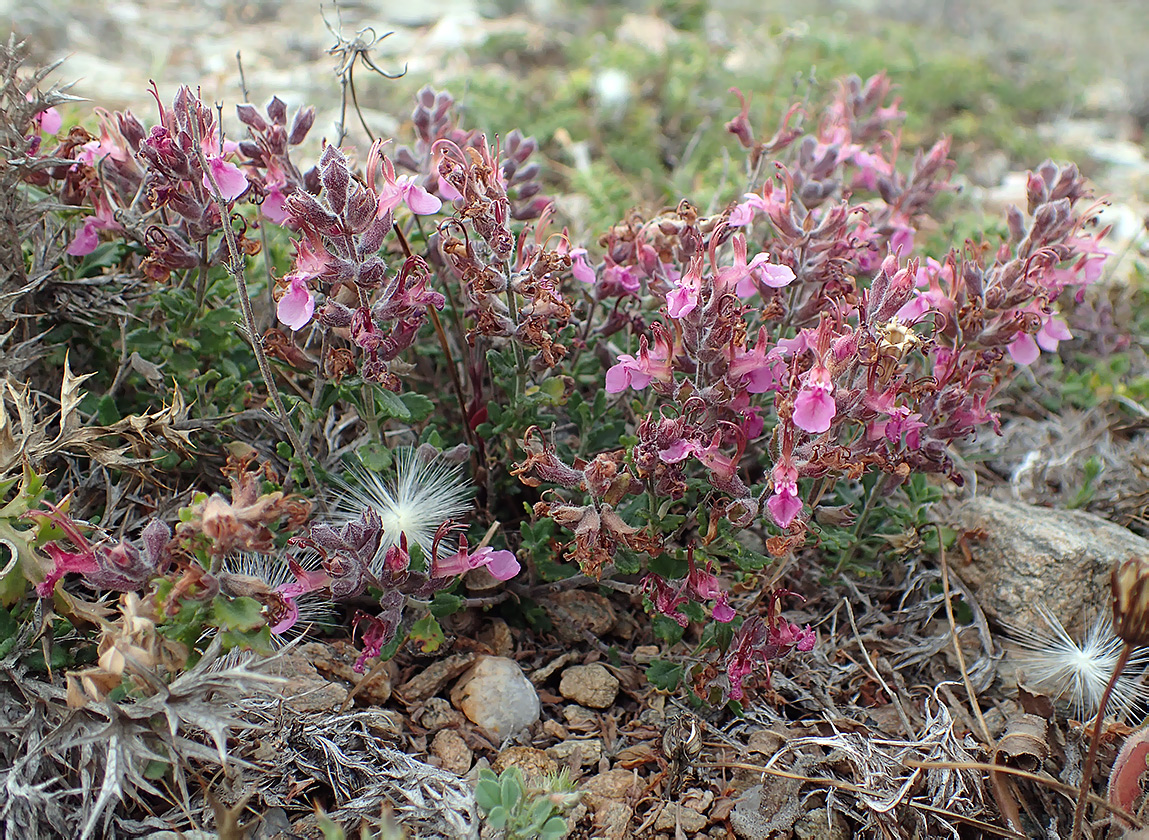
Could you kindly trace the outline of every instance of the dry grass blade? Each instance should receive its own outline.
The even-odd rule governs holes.
[[[113,803],[165,795],[152,782],[149,770],[167,767],[186,813],[190,799],[186,774],[193,765],[247,763],[228,754],[227,739],[234,730],[252,727],[238,715],[238,702],[264,692],[281,680],[253,670],[250,661],[217,671],[211,667],[222,646],[216,639],[198,664],[167,686],[154,677],[146,682],[163,688],[151,696],[133,701],[91,703],[80,709],[68,709],[63,689],[6,665],[11,684],[0,695],[0,760],[9,769],[0,771],[0,819],[7,836],[37,840],[56,837],[119,837],[111,821]],[[200,732],[211,738],[214,750],[196,739]]]
[[[385,744],[380,737],[382,723],[379,712],[366,710],[342,714],[320,713],[300,713],[266,700],[253,700],[245,704],[245,718],[275,734],[273,749],[267,752],[275,760],[261,762],[254,782],[266,805],[285,805],[291,798],[292,775],[297,779],[301,773],[333,791],[337,805],[328,815],[337,822],[346,823],[376,817],[382,803],[390,803],[402,824],[420,838],[478,838],[478,819],[473,790],[468,782],[413,758]],[[383,727],[384,734],[390,735],[389,728]]]

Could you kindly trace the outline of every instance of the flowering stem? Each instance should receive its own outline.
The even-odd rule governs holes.
[[[316,493],[321,510],[325,510],[325,504],[318,494],[320,486],[315,476],[307,453],[295,430],[274,380],[273,374],[263,348],[262,338],[256,331],[255,321],[244,273],[244,260],[240,254],[231,225],[230,213],[214,174],[202,150],[198,129],[193,119],[194,140],[199,162],[211,186],[214,199],[220,211],[223,232],[230,256],[224,268],[236,284],[246,329],[263,379],[291,444],[299,458],[310,486]]]
[[[515,394],[516,401],[523,395],[525,388],[526,360],[517,335],[512,337],[512,345],[516,361]],[[509,263],[505,260],[502,265],[507,281],[506,293],[510,315],[517,331],[519,324],[516,294],[511,285],[511,272]]]
[[[1079,840],[1083,826],[1084,813],[1092,781],[1105,711],[1113,689],[1120,675],[1124,670],[1132,653],[1133,647],[1129,643],[1125,643],[1101,698],[1095,719],[1075,810],[1070,840]]]
[[[884,473],[877,481],[867,497],[854,530],[854,537],[848,549],[841,557],[835,567],[834,574],[837,575],[854,557],[861,542],[863,531],[873,510],[875,500],[879,494],[880,485],[884,482]]]

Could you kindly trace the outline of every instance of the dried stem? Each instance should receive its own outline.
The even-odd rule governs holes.
[[[263,379],[288,437],[302,465],[310,487],[315,491],[320,508],[325,512],[325,505],[319,493],[320,486],[315,476],[307,453],[295,430],[274,380],[274,376],[262,345],[262,338],[256,330],[254,315],[244,273],[244,260],[239,251],[231,225],[230,213],[219,186],[202,150],[200,139],[197,135],[194,141],[199,161],[210,184],[213,196],[220,210],[223,232],[230,256],[224,267],[237,286],[246,329]],[[192,120],[193,129],[198,136],[197,124]]]
[[[1125,669],[1133,650],[1131,644],[1125,643],[1100,701],[1094,724],[1074,813],[1074,817],[1070,840],[1076,840],[1080,838],[1083,827],[1084,814],[1096,762],[1101,730],[1103,726],[1104,716],[1112,691],[1120,675]]]

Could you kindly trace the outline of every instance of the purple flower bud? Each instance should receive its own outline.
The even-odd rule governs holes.
[[[317,317],[318,321],[325,326],[336,328],[346,328],[351,325],[354,313],[351,309],[329,298],[326,303],[318,310]]]
[[[513,155],[515,160],[520,163],[524,162],[538,149],[538,143],[536,139],[531,136],[523,140],[523,141],[515,151]]]
[[[246,103],[236,105],[237,117],[241,122],[258,132],[265,131],[268,127],[266,122],[258,112],[254,105]]]
[[[288,138],[289,145],[298,145],[303,142],[313,125],[315,117],[315,110],[313,106],[308,106],[297,111],[293,119]]]
[[[333,234],[338,232],[341,226],[339,218],[322,206],[313,196],[308,193],[296,191],[285,199],[284,207],[291,220],[305,227],[324,233]]]
[[[320,191],[322,186],[318,169],[313,166],[306,170],[303,177],[305,190],[312,195],[317,195]]]
[[[281,126],[286,126],[286,104],[276,96],[273,96],[266,107],[266,111],[269,117],[277,124]]]
[[[357,258],[363,259],[370,255],[378,252],[384,238],[393,226],[392,215],[388,213],[380,217],[375,217],[361,235],[357,248]],[[437,249],[432,249],[431,254],[437,253]],[[374,215],[374,201],[371,210]]]
[[[537,177],[541,171],[540,165],[536,162],[532,162],[519,169],[514,180],[519,183],[530,181]]]
[[[263,141],[270,153],[277,156],[281,156],[287,154],[287,137],[285,129],[278,125],[271,125],[263,135]]]
[[[238,147],[240,153],[249,159],[259,162],[263,162],[263,150],[256,140],[246,139],[239,142]]]
[[[130,111],[116,113],[118,127],[120,132],[134,152],[138,150],[146,135],[143,125],[134,116]]]
[[[348,186],[351,180],[346,159],[336,146],[328,145],[321,156],[319,164],[324,191],[324,196],[328,205],[335,214],[342,215],[347,205]]]
[[[371,257],[361,265],[355,283],[361,287],[368,288],[375,288],[379,286],[386,277],[387,270],[386,265],[383,260],[377,257]]]
[[[1025,224],[1023,215],[1019,209],[1014,205],[1010,205],[1007,210],[1007,221],[1012,243],[1016,244],[1024,239],[1026,232]]]
[[[344,216],[351,230],[357,233],[365,230],[375,222],[377,213],[377,197],[369,190],[356,184],[348,199]]]

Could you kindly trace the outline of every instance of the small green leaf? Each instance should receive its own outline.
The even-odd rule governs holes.
[[[561,816],[552,816],[543,826],[540,833],[540,837],[544,840],[558,840],[564,836],[568,828],[566,821]]]
[[[218,627],[225,630],[244,631],[251,631],[261,627],[265,624],[260,603],[251,597],[243,597],[233,598],[220,594],[213,601],[213,623]]]
[[[432,653],[438,650],[446,641],[444,632],[436,619],[433,615],[427,615],[416,622],[411,628],[409,638],[418,645],[422,653]]]
[[[401,420],[410,420],[412,415],[410,411],[399,396],[388,390],[381,388],[375,390],[374,396],[377,406],[377,414],[380,419],[393,418]]]
[[[164,778],[171,766],[168,762],[155,760],[148,761],[143,772],[144,777],[149,780],[154,781]]]
[[[501,791],[499,785],[497,776],[485,767],[480,773],[480,778],[475,791],[476,802],[481,810],[488,812],[499,804]]]
[[[646,670],[646,676],[649,683],[655,688],[666,691],[675,691],[681,682],[685,670],[681,664],[655,659],[650,664]]]
[[[487,821],[493,828],[501,830],[505,827],[508,817],[508,809],[501,805],[497,805],[488,811],[487,816]]]
[[[512,766],[504,770],[500,778],[501,800],[504,807],[511,809],[519,800],[523,793],[523,778],[519,768]]]
[[[432,400],[421,394],[414,392],[406,392],[401,395],[401,399],[408,410],[409,414],[409,419],[413,422],[420,422],[428,418],[435,411],[435,406]]]
[[[656,638],[660,639],[669,646],[675,644],[681,640],[684,634],[684,628],[674,620],[667,616],[661,614],[657,614],[652,618],[651,625],[652,631]]]
[[[446,592],[437,592],[434,597],[430,607],[431,614],[437,618],[440,618],[451,615],[459,611],[463,607],[464,599],[459,596]]]

